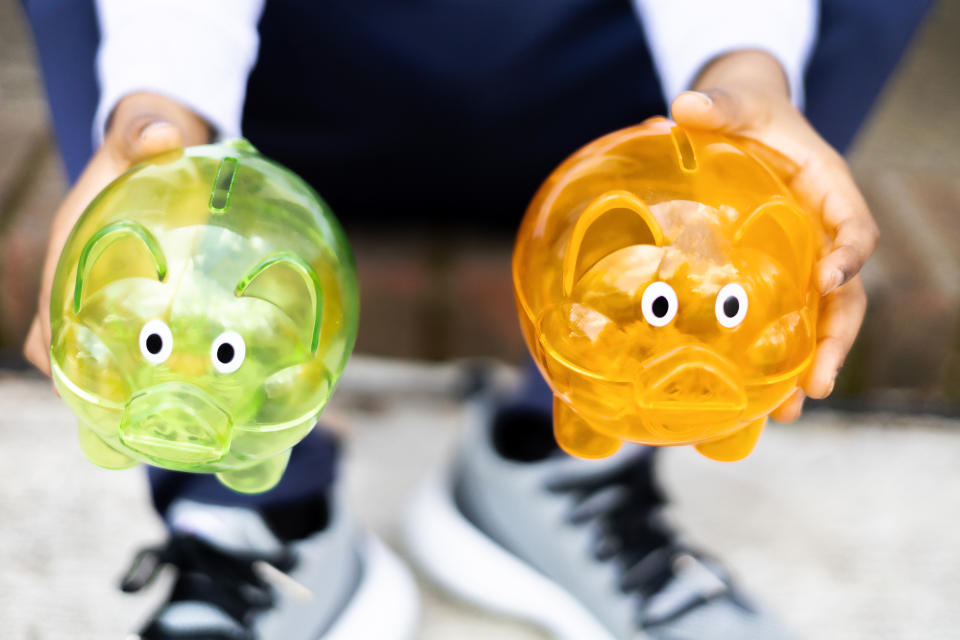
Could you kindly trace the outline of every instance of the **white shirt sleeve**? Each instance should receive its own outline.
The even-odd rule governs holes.
[[[219,139],[241,136],[241,120],[248,76],[256,60],[259,44],[257,26],[265,0],[96,0],[101,37],[97,60],[100,97],[93,127],[94,142],[98,146],[103,140],[106,122],[119,100],[130,93],[144,91],[159,93],[192,109],[212,125]]]
[[[720,54],[740,49],[760,49],[772,54],[780,63],[786,73],[793,102],[800,108],[803,103],[803,75],[815,42],[818,25],[818,0],[633,0],[644,30],[668,105],[677,94],[689,88],[704,65]]]

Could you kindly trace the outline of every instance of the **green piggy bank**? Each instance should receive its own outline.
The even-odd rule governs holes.
[[[263,492],[278,483],[293,446],[308,434],[331,394],[351,352],[357,332],[358,290],[354,261],[344,235],[328,207],[300,177],[262,156],[245,140],[195,147],[158,156],[128,171],[100,193],[83,214],[69,236],[58,263],[51,296],[51,360],[53,380],[60,394],[79,419],[79,438],[84,453],[95,465],[122,469],[141,462],[173,470],[214,473],[223,484],[240,492]]]

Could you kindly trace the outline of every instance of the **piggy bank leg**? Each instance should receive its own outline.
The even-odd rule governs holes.
[[[124,469],[137,465],[138,461],[116,450],[103,441],[100,436],[87,426],[79,424],[79,440],[82,451],[89,461],[98,466],[109,469]]]
[[[554,432],[557,443],[563,450],[572,455],[583,458],[602,458],[610,456],[620,448],[622,441],[599,432],[594,429],[555,395],[553,408]]]
[[[759,437],[766,422],[766,418],[761,418],[728,436],[696,445],[696,449],[703,455],[714,460],[729,462],[740,460],[746,457],[753,449]]]
[[[216,477],[222,484],[235,491],[242,493],[259,493],[269,490],[277,484],[285,471],[290,455],[289,449],[249,467],[217,473]]]

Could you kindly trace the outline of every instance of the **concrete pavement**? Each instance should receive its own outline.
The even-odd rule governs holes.
[[[725,465],[708,461],[689,449],[666,450],[660,472],[674,502],[672,517],[692,541],[722,557],[746,586],[808,639],[881,640],[960,638],[960,548],[956,533],[960,520],[960,423],[944,418],[822,413],[810,412],[799,424],[768,428],[754,454],[742,463]],[[77,447],[73,417],[41,378],[0,374],[0,633],[0,638],[39,640],[123,638],[163,595],[162,585],[141,596],[125,596],[116,589],[116,581],[137,548],[160,540],[162,532],[148,505],[142,471],[103,471],[87,463]],[[363,520],[395,547],[403,503],[425,472],[443,459],[455,439],[460,407],[452,396],[462,378],[460,368],[380,361],[357,357],[327,414],[351,433],[346,475],[354,505]],[[421,639],[478,639],[529,640],[543,637],[525,626],[482,614],[425,586]]]

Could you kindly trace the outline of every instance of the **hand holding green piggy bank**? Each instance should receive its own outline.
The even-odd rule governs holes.
[[[306,436],[329,397],[353,347],[357,331],[358,293],[354,261],[342,231],[326,204],[297,175],[259,155],[244,139],[230,143],[193,147],[159,156],[122,174],[93,201],[76,224],[59,258],[51,298],[51,367],[56,388],[78,418],[81,447],[91,462],[106,468],[124,468],[142,462],[173,470],[214,473],[224,485],[241,492],[263,492],[279,482],[293,445]]]

